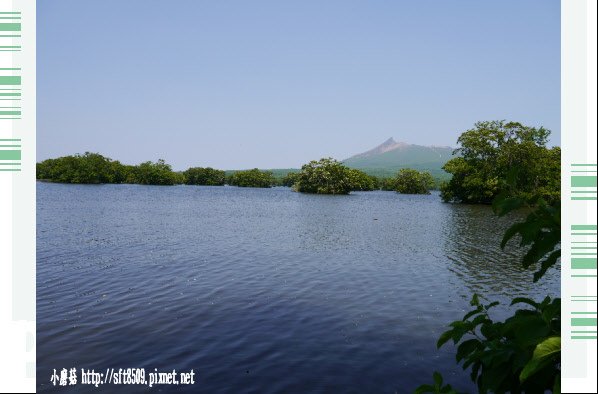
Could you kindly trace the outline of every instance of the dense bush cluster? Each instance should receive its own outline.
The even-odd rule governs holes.
[[[230,175],[228,179],[228,184],[233,186],[246,187],[252,187],[267,188],[271,187],[275,185],[275,179],[272,173],[268,171],[262,171],[256,168],[249,170],[237,171]]]
[[[394,183],[394,190],[403,194],[430,194],[430,190],[434,185],[434,180],[429,172],[422,172],[411,169],[401,169],[396,176]]]
[[[214,169],[210,167],[203,168],[201,167],[194,167],[190,168],[183,172],[185,184],[192,185],[199,185],[220,186],[226,184],[226,178],[225,171]]]
[[[374,190],[376,186],[374,179],[360,170],[352,169],[345,166],[340,162],[331,158],[323,158],[317,161],[312,161],[302,166],[301,172],[297,175],[294,184],[295,190],[305,193],[324,194],[348,194],[352,191],[359,191]]]
[[[491,121],[476,123],[474,128],[462,133],[458,140],[460,147],[456,151],[460,156],[448,161],[443,168],[452,175],[451,179],[440,188],[443,200],[449,202],[478,203],[489,204],[502,191],[501,180],[505,180],[510,172],[517,170],[517,182],[515,186],[518,196],[529,198],[533,195],[538,195],[550,202],[560,199],[560,147],[546,148],[550,130],[528,127],[516,122]]]

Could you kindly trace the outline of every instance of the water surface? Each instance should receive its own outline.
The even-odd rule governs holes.
[[[431,373],[438,369],[455,388],[473,390],[467,375],[454,363],[454,347],[435,348],[435,342],[448,322],[461,318],[474,291],[504,303],[518,295],[542,296],[559,294],[558,273],[553,272],[539,284],[532,284],[531,272],[520,269],[521,252],[513,244],[503,252],[498,243],[510,219],[495,219],[489,207],[442,204],[438,195],[410,196],[387,192],[365,192],[342,196],[303,195],[286,188],[260,189],[225,187],[110,185],[69,185],[37,183],[37,368],[38,390],[53,390],[50,379],[53,368],[130,368],[196,370],[197,382],[189,392],[412,392],[419,384],[431,382]],[[111,386],[103,389],[126,392],[148,391],[147,387]],[[96,392],[93,386],[76,388]]]

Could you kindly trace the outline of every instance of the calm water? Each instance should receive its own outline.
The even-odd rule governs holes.
[[[435,342],[448,322],[462,317],[472,292],[481,292],[490,299],[505,301],[516,295],[559,294],[556,271],[538,285],[532,285],[530,272],[520,270],[516,246],[502,252],[497,244],[508,222],[494,218],[488,207],[442,204],[438,196],[409,196],[388,192],[355,193],[349,196],[301,195],[286,188],[252,189],[225,187],[37,184],[37,320],[38,390],[51,390],[50,377],[53,368],[130,368],[195,370],[198,382],[186,390],[196,392],[412,392],[417,385],[430,382],[433,370],[439,370],[452,385],[465,390],[472,388],[465,373],[454,362],[454,348],[446,347],[436,351]],[[145,386],[109,386],[109,391],[149,391]]]

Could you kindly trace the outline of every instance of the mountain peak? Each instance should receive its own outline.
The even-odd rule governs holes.
[[[361,158],[379,155],[380,154],[404,147],[409,146],[409,144],[402,142],[396,142],[392,136],[390,138],[374,148],[362,153],[355,155],[350,158]]]
[[[442,167],[452,156],[453,152],[452,148],[448,147],[415,145],[402,142],[398,142],[391,137],[379,145],[369,150],[351,157],[342,161],[349,167],[362,169],[366,168],[375,169],[383,169],[396,171],[401,168],[410,168],[430,170],[436,174],[443,174]]]

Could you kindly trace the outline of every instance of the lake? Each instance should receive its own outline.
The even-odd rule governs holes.
[[[538,284],[532,284],[532,272],[520,269],[521,252],[513,242],[503,252],[498,245],[505,229],[514,218],[496,218],[488,206],[442,204],[437,193],[426,196],[401,195],[393,192],[360,192],[345,196],[303,195],[286,188],[259,189],[230,187],[110,185],[72,185],[37,183],[37,391],[65,390],[49,383],[53,369],[144,368],[148,371],[196,371],[196,383],[192,386],[158,386],[162,392],[354,392],[409,393],[420,384],[432,382],[432,371],[439,370],[453,387],[473,391],[468,375],[455,364],[453,346],[436,349],[437,338],[451,321],[462,318],[474,291],[506,304],[514,296],[542,297],[560,293],[559,273],[553,270]],[[112,386],[103,388],[120,392],[151,391],[145,386]],[[78,391],[97,392],[96,387],[77,385]]]

